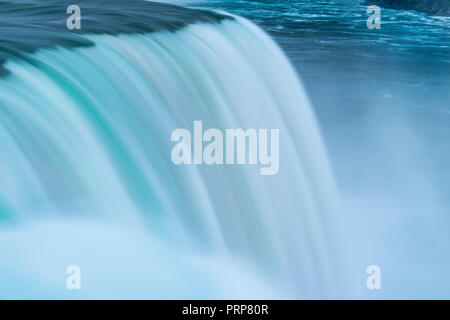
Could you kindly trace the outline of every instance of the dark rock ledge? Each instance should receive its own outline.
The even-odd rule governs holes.
[[[143,0],[15,0],[0,0],[0,78],[10,73],[4,66],[4,62],[10,59],[27,59],[28,55],[39,49],[62,47],[69,48],[94,46],[95,44],[86,36],[92,34],[107,34],[111,35],[148,33],[160,31],[175,31],[194,23],[219,23],[223,20],[233,18],[216,13],[203,10],[183,8],[179,6]],[[68,5],[76,4],[81,8],[82,20],[81,30],[67,30],[66,20],[69,16],[66,12]]]

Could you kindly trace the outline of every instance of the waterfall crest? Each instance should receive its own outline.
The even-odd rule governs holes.
[[[0,79],[0,177],[0,251],[2,255],[0,279],[8,285],[0,288],[0,297],[41,297],[70,296],[54,277],[63,277],[66,264],[80,264],[87,276],[83,298],[115,297],[188,298],[195,294],[200,298],[281,297],[312,298],[337,296],[337,285],[332,273],[336,267],[334,256],[342,253],[335,234],[340,222],[335,188],[326,153],[306,94],[294,70],[278,46],[256,26],[239,17],[214,24],[194,23],[175,32],[163,31],[142,34],[90,35],[83,36],[95,46],[84,48],[59,48],[40,50],[22,60],[9,59],[4,65],[10,74]],[[275,128],[280,129],[280,170],[276,176],[259,176],[257,168],[246,166],[176,166],[170,160],[171,132],[177,128],[191,128],[195,120],[201,120],[207,128]],[[106,285],[115,273],[120,279],[116,285]],[[28,281],[28,288],[18,289],[18,281]]]

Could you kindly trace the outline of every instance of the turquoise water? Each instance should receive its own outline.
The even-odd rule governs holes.
[[[448,286],[450,280],[446,271],[450,266],[448,255],[450,222],[450,172],[449,168],[450,158],[450,18],[433,16],[413,11],[381,9],[381,30],[370,30],[365,26],[368,15],[363,1],[191,1],[192,5],[229,11],[249,18],[273,36],[285,51],[300,75],[321,127],[348,222],[348,230],[352,230],[362,250],[354,261],[354,274],[360,272],[361,282],[366,275],[360,271],[370,264],[379,264],[384,271],[385,288],[379,293],[367,292],[361,286],[361,293],[371,297],[441,297],[449,295]]]
[[[220,23],[195,23],[176,32],[162,31],[144,34],[82,35],[94,45],[84,48],[63,48],[39,50],[25,59],[9,59],[4,66],[10,73],[0,79],[0,138],[2,142],[0,191],[2,202],[0,245],[2,260],[0,267],[0,296],[7,298],[303,298],[345,296],[349,290],[338,291],[342,279],[335,279],[333,273],[341,269],[347,253],[342,241],[336,191],[326,152],[310,104],[293,68],[275,42],[256,26],[243,19],[229,19]],[[277,128],[281,133],[280,152],[282,156],[278,175],[261,176],[256,166],[177,166],[171,161],[172,133],[177,128],[192,128],[195,120],[202,120],[205,128]],[[65,287],[66,268],[71,265],[79,265],[84,279],[81,291],[70,291]]]
[[[450,18],[429,16],[423,13],[413,11],[382,9],[382,30],[369,30],[366,26],[367,12],[363,1],[214,1],[188,1],[190,5],[224,10],[247,17],[259,25],[277,40],[298,70],[319,113],[333,105],[366,104],[371,101],[381,104],[391,104],[394,99],[400,107],[415,108],[430,107],[432,112],[448,112],[450,73]],[[357,101],[333,101],[338,98]]]
[[[27,36],[29,27],[52,25],[60,45],[23,45],[30,37],[13,39],[0,47],[8,73],[0,77],[0,257],[0,298],[442,298],[449,298],[450,193],[449,20],[410,11],[382,10],[382,30],[366,29],[366,7],[359,1],[182,1],[190,6],[224,10],[251,19],[217,19],[217,15],[177,9],[160,21],[158,14],[150,10],[143,12],[136,1],[130,1],[126,19],[141,19],[134,26],[146,33],[138,33],[125,22],[69,37],[61,18],[43,23],[38,11],[18,10],[28,19],[6,21]],[[202,120],[205,128],[280,128],[280,172],[276,175],[264,178],[254,166],[176,166],[170,161],[172,131],[178,128],[191,128],[195,120]],[[375,264],[382,268],[382,291],[366,290],[366,267]],[[68,265],[79,265],[82,271],[82,291],[70,291],[65,286]],[[88,46],[66,45],[73,36]],[[23,30],[19,22],[28,21]]]

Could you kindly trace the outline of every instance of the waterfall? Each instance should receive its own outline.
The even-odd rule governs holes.
[[[0,78],[0,240],[0,284],[0,298],[325,298],[341,296],[338,281],[333,277],[344,253],[338,233],[341,220],[333,178],[317,125],[305,91],[286,57],[270,37],[253,24],[239,17],[215,23],[197,22],[175,31],[159,30],[153,33],[93,34],[83,36],[92,46],[71,48],[59,46],[41,49],[20,59],[8,59],[3,66],[9,73]],[[245,165],[203,166],[177,166],[171,162],[171,133],[178,128],[191,128],[195,120],[201,120],[205,128],[263,128],[280,130],[280,169],[276,176],[260,176],[257,168]],[[79,265],[82,271],[82,290],[73,293],[65,288],[66,266]]]

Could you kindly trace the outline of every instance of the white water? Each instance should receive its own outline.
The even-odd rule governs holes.
[[[92,36],[96,48],[41,51],[32,56],[33,64],[9,60],[7,67],[12,73],[8,78],[0,79],[0,177],[0,251],[2,259],[0,268],[0,298],[310,298],[343,296],[333,275],[340,268],[345,257],[339,234],[341,221],[333,179],[312,110],[301,84],[286,57],[271,39],[250,22],[240,19],[216,25],[192,25],[176,33],[162,32],[145,35],[121,36]],[[175,128],[191,128],[194,120],[201,120],[206,128],[280,128],[280,170],[277,176],[259,176],[257,167],[243,166],[196,167],[176,166],[170,161],[171,133]],[[82,290],[76,293],[65,288],[66,266],[78,264],[82,271]]]

